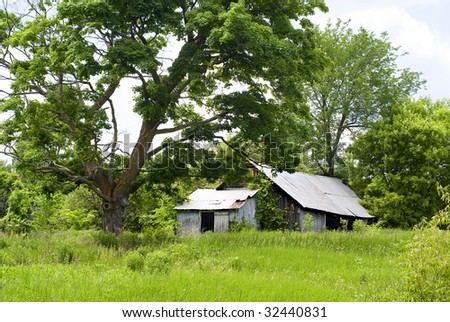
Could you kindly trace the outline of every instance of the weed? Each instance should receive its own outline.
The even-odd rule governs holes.
[[[13,266],[16,264],[13,258],[7,253],[1,250],[0,251],[0,266]]]
[[[363,221],[358,219],[359,220],[355,220],[353,224],[353,231],[356,232],[363,232],[367,230],[367,226],[366,225]]]
[[[8,242],[7,244],[6,240],[2,239],[0,239],[0,249],[3,249],[8,247]]]
[[[435,228],[430,228],[419,232],[407,246],[407,252],[402,256],[403,261],[405,286],[405,296],[404,300],[421,301],[441,301],[446,302],[450,301],[450,236],[449,232],[441,231]]]
[[[241,221],[231,221],[229,225],[229,232],[239,232],[249,230],[254,228],[248,221],[243,218]]]
[[[132,271],[136,271],[140,272],[143,271],[144,267],[144,257],[140,252],[136,251],[131,251],[126,257],[126,264],[128,268]]]
[[[401,260],[406,253],[405,245],[413,240],[414,232],[387,229],[357,233],[332,232],[303,234],[299,232],[287,233],[276,231],[267,232],[243,231],[230,234],[204,234],[194,237],[184,237],[162,242],[146,244],[139,238],[140,245],[134,250],[126,251],[124,242],[114,242],[121,238],[98,237],[90,231],[34,232],[26,237],[14,236],[1,236],[9,246],[0,250],[0,273],[2,282],[0,300],[5,301],[288,301],[397,301],[406,284],[402,281]],[[59,253],[62,262],[71,265],[57,265]],[[137,234],[130,237],[130,246],[136,239]]]
[[[166,251],[161,250],[157,250],[147,256],[147,266],[149,270],[150,273],[160,273],[167,274],[170,270],[173,264],[173,259],[171,255]]]
[[[58,247],[57,246],[56,253],[57,262],[63,264],[69,264],[75,261],[75,253],[74,248],[68,245],[62,245]]]
[[[117,237],[118,246],[128,250],[133,249],[135,249],[139,247],[141,243],[141,241],[138,234],[132,232],[124,231],[122,234]]]
[[[309,232],[307,231],[312,231],[314,227],[315,223],[314,217],[310,214],[306,214],[304,219],[303,221],[303,225],[304,231]]]
[[[97,244],[107,248],[118,248],[119,244],[118,238],[115,234],[111,233],[98,232],[93,235],[94,239]]]

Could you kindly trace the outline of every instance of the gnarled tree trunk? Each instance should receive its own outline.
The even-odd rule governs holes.
[[[123,230],[123,221],[126,205],[125,205],[119,201],[114,201],[112,202],[104,202],[102,209],[102,228],[105,233],[113,233],[116,235],[120,235]]]

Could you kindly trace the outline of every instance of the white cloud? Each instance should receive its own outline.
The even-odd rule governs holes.
[[[338,15],[321,15],[316,22],[323,25],[329,19],[333,20],[339,17],[343,20],[351,20],[351,25],[354,29],[361,27],[373,31],[378,34],[385,31],[389,32],[389,37],[394,46],[400,46],[400,52],[407,52],[409,55],[399,58],[399,66],[404,68],[408,67],[415,71],[423,72],[423,76],[427,81],[427,91],[418,93],[423,96],[429,96],[434,99],[440,99],[446,97],[450,97],[450,89],[444,84],[448,83],[448,75],[450,75],[450,45],[429,27],[428,23],[416,19],[409,14],[405,8],[387,6],[385,7],[379,7],[362,10],[344,12]],[[428,1],[417,0],[408,5],[430,4]],[[394,4],[408,6],[402,1],[396,0]],[[441,0],[436,0],[435,4]],[[376,5],[381,5],[377,1]]]

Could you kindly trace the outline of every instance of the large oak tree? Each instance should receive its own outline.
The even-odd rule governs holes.
[[[2,84],[1,110],[10,117],[1,124],[1,143],[5,148],[4,152],[15,159],[19,168],[56,175],[60,178],[85,184],[103,199],[103,231],[119,234],[123,228],[123,216],[130,194],[139,187],[138,176],[147,160],[165,148],[167,144],[152,146],[155,136],[184,130],[190,133],[179,137],[183,142],[196,136],[202,139],[212,138],[215,132],[237,130],[255,140],[267,133],[282,112],[304,110],[303,97],[297,86],[298,81],[310,74],[317,64],[310,32],[311,24],[305,17],[314,13],[315,9],[327,10],[322,1],[226,0],[87,0],[29,1],[23,14],[13,13],[12,6],[5,6],[0,12],[0,64],[2,79],[12,82],[9,91]],[[142,117],[137,142],[128,154],[124,154],[119,139],[117,110],[131,107],[120,105],[113,95],[129,78],[134,80],[134,103],[132,110]],[[168,44],[176,41],[182,47],[173,58],[164,53],[174,50]],[[292,21],[298,21],[300,28],[293,28]],[[112,134],[112,140],[105,137],[108,131]]]

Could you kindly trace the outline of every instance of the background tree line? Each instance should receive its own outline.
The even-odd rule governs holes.
[[[239,185],[248,182],[246,163],[250,160],[270,165],[279,170],[299,170],[341,178],[355,189],[370,212],[386,226],[406,228],[432,216],[445,206],[436,190],[450,185],[450,110],[449,101],[437,102],[413,97],[424,83],[419,73],[397,67],[400,49],[391,44],[387,34],[377,35],[365,29],[352,30],[348,23],[340,21],[321,30],[305,18],[318,10],[327,10],[323,2],[302,3],[277,1],[153,1],[137,0],[131,1],[28,1],[25,12],[13,12],[12,6],[0,9],[0,66],[3,80],[9,80],[10,88],[2,90],[1,109],[8,117],[1,125],[0,142],[14,162],[13,166],[2,165],[0,176],[2,230],[20,232],[35,228],[76,229],[99,228],[119,235],[125,229],[153,234],[174,232],[175,220],[172,208],[197,187],[213,187],[221,183]],[[139,138],[128,155],[121,150],[116,112],[120,108],[113,99],[115,90],[129,78],[135,79],[133,111],[142,117]],[[172,37],[184,45],[169,67],[162,56]],[[155,135],[181,132],[182,134],[151,149]],[[283,228],[283,223],[266,214],[268,222],[279,222],[273,229]],[[111,143],[105,143],[106,133],[113,133]],[[297,20],[299,27],[294,27],[292,20]]]

